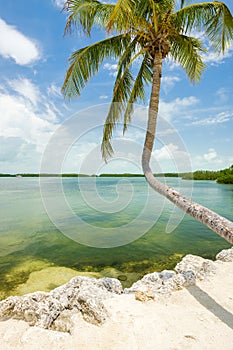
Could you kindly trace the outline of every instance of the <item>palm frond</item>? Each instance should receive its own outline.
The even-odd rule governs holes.
[[[187,6],[187,3],[191,3],[193,1],[191,0],[181,0],[180,3],[180,8],[184,8],[182,7]]]
[[[82,89],[84,88],[88,81],[94,74],[98,72],[99,67],[105,58],[110,58],[115,59],[121,55],[128,43],[130,39],[130,37],[126,35],[120,35],[108,38],[104,40],[98,42],[94,44],[83,48],[75,52],[70,56],[69,60],[71,63],[69,69],[67,70],[65,79],[63,84],[62,91],[65,96],[70,98],[80,94]]]
[[[143,83],[147,84],[150,79],[151,81],[151,71],[148,66],[149,62],[149,59],[143,61],[143,68],[139,72],[135,81],[130,71],[130,69],[133,63],[141,53],[146,51],[140,51],[136,52],[137,48],[136,46],[137,42],[137,38],[134,38],[129,44],[127,48],[120,59],[118,65],[118,70],[114,86],[113,92],[113,96],[107,117],[104,126],[102,144],[101,148],[102,150],[102,155],[105,160],[112,155],[113,151],[110,140],[111,140],[113,132],[118,122],[124,114],[124,124],[127,125],[126,118],[129,119],[132,111],[130,113],[130,107],[136,100],[144,98],[144,90]]]
[[[215,8],[215,16],[211,17],[206,23],[206,28],[207,26],[206,32],[208,36],[211,41],[212,46],[216,51],[220,52],[220,51],[224,52],[229,46],[229,42],[233,40],[233,18],[228,8],[223,4],[219,5],[221,6]]]
[[[65,34],[70,33],[75,29],[80,29],[84,33],[90,36],[91,30],[94,25],[106,26],[109,20],[111,14],[115,7],[115,4],[110,4],[102,3],[96,0],[67,0],[62,11],[66,11],[69,15],[66,23],[65,30],[64,29]]]
[[[152,71],[150,61],[147,56],[146,54],[142,62],[138,73],[133,86],[132,87],[131,91],[125,111],[124,116],[124,125],[123,132],[124,134],[127,129],[127,128],[131,121],[131,117],[133,112],[133,107],[134,103],[140,100],[142,101],[145,100],[145,91],[144,86],[147,85],[152,82]]]
[[[133,15],[133,10],[135,6],[135,1],[133,0],[118,0],[111,14],[107,27],[108,32],[112,30],[116,30],[119,32],[127,32],[132,25]]]
[[[136,35],[129,43],[126,50],[123,52],[122,53],[119,59],[118,64],[118,70],[116,78],[116,83],[118,80],[122,75],[125,68],[128,67],[132,59],[132,56],[134,56],[136,52],[138,44],[138,38]]]
[[[183,35],[176,35],[173,39],[170,51],[171,56],[177,61],[178,61],[186,72],[187,75],[192,82],[196,82],[200,80],[201,74],[205,66],[204,62],[202,60],[200,53],[206,51],[202,46],[202,44],[200,40],[196,38],[190,37]]]
[[[143,18],[148,21],[150,21],[152,16],[161,17],[170,11],[170,9],[174,8],[175,4],[175,0],[164,0],[156,1],[152,0],[148,0],[146,1],[136,1],[135,4],[135,10],[134,15],[138,17]]]
[[[220,52],[220,51],[224,52],[226,48],[228,48],[229,44],[233,39],[233,18],[227,6],[221,2],[215,1],[213,2],[204,2],[190,5],[183,8],[173,14],[173,22],[175,26],[180,27],[184,34],[190,33],[192,30],[196,30],[203,31],[207,36],[210,40],[212,46],[216,51]]]
[[[117,123],[120,119],[125,108],[126,104],[131,92],[133,81],[133,77],[130,72],[129,68],[125,68],[124,72],[120,80],[116,80],[114,88],[114,92],[112,101],[105,122],[103,130],[103,136],[101,148],[102,152],[102,155],[105,160],[111,156],[112,156],[113,152],[112,146],[110,141],[112,137],[113,131],[115,128]]]

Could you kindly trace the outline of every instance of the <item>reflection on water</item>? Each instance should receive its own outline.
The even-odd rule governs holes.
[[[104,249],[85,246],[73,241],[59,232],[50,220],[43,206],[41,198],[38,178],[0,178],[1,199],[0,204],[0,299],[12,294],[23,294],[37,290],[43,290],[47,291],[67,281],[78,273],[97,277],[106,276],[119,278],[124,286],[128,286],[143,275],[152,271],[173,268],[183,255],[190,253],[212,258],[222,249],[230,247],[229,244],[201,224],[186,215],[180,225],[170,234],[165,234],[167,221],[173,208],[172,204],[166,201],[160,216],[160,210],[164,203],[163,198],[159,195],[153,194],[152,203],[144,220],[155,218],[154,224],[145,235],[131,243],[120,247]],[[62,178],[64,192],[67,201],[75,214],[94,227],[112,227],[119,228],[131,221],[143,210],[144,202],[148,192],[148,188],[144,178],[127,178],[131,185],[118,178],[97,178],[96,190],[89,178],[82,179],[82,192],[77,178]],[[227,217],[232,220],[233,198],[233,185],[221,185],[208,181],[194,182],[193,199]],[[47,178],[49,189],[48,196],[56,198],[56,193],[58,178]],[[171,178],[166,181],[175,188],[178,183],[178,179]],[[183,181],[181,186],[189,188],[189,181]],[[104,205],[110,209],[104,212]],[[117,209],[119,199],[121,207]],[[97,206],[99,198],[101,205]]]

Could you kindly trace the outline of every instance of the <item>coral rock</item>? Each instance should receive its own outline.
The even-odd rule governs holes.
[[[151,288],[146,288],[148,289],[144,292],[140,291],[136,291],[135,295],[135,299],[142,302],[147,302],[145,301],[154,300],[155,298],[155,294],[149,289]]]
[[[175,270],[175,271],[179,273],[186,274],[186,280],[188,276],[187,274],[189,271],[190,277],[192,272],[196,278],[197,278],[201,280],[205,279],[204,278],[215,270],[214,262],[210,260],[202,258],[202,257],[191,255],[186,255],[181,261],[181,262],[176,265]]]
[[[98,324],[104,322],[108,313],[102,301],[114,293],[118,294],[122,293],[122,288],[121,284],[117,279],[105,278],[98,279],[78,276],[73,278],[66,284],[55,289],[49,293],[42,292],[38,292],[21,296],[12,296],[0,302],[0,320],[6,320],[10,318],[20,319],[24,320],[34,327],[34,325],[49,329],[54,329],[67,332],[72,328],[72,322],[67,326],[67,311],[69,316],[76,312],[81,312],[84,319],[94,324]]]
[[[223,250],[219,253],[216,255],[216,259],[219,260],[226,262],[233,262],[233,246],[232,248]]]

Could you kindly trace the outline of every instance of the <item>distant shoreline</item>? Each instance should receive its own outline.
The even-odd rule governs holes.
[[[155,173],[154,176],[157,177],[172,177],[181,178],[184,180],[207,180],[216,181],[221,184],[233,184],[233,164],[228,168],[224,169],[215,171],[203,170],[199,170],[192,172],[175,173],[171,172],[161,173]],[[14,174],[4,173],[0,173],[0,177],[14,177],[18,178],[23,177],[144,177],[144,174],[122,173],[105,173],[97,175],[98,174],[66,173],[59,174],[53,173],[18,173]]]
[[[90,175],[90,174],[67,173],[61,174],[51,174],[47,173],[43,174],[30,173],[26,174],[22,173],[17,173],[19,174],[0,174],[0,177],[144,177],[144,174],[133,174],[129,173],[113,174],[102,174],[98,175],[94,174]],[[159,177],[182,177],[185,173],[180,174],[176,173],[157,173],[159,174],[154,174],[154,176]]]

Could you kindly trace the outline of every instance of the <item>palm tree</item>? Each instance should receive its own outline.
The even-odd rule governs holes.
[[[123,132],[125,132],[130,122],[134,103],[145,98],[145,86],[151,84],[151,92],[148,113],[148,123],[142,157],[142,167],[146,180],[153,189],[167,198],[181,209],[204,224],[229,242],[233,244],[233,222],[192,201],[172,188],[160,182],[154,177],[150,167],[150,160],[155,138],[163,60],[169,55],[182,66],[191,82],[198,82],[205,65],[200,54],[205,51],[203,43],[192,34],[198,31],[205,34],[213,49],[219,53],[224,53],[233,38],[233,18],[227,6],[221,2],[203,2],[188,5],[184,7],[184,0],[180,2],[182,6],[178,9],[174,0],[119,0],[114,4],[102,3],[96,0],[67,0],[64,9],[68,15],[65,32],[79,29],[89,36],[93,27],[98,26],[105,29],[108,35],[105,39],[75,51],[69,58],[70,66],[67,71],[62,90],[65,97],[74,97],[80,94],[90,78],[96,73],[105,58],[118,59],[117,71],[112,100],[103,130],[102,153],[105,160],[114,153],[110,142],[115,126],[122,117],[124,125]],[[139,56],[141,62],[136,76],[132,69],[132,65]]]

